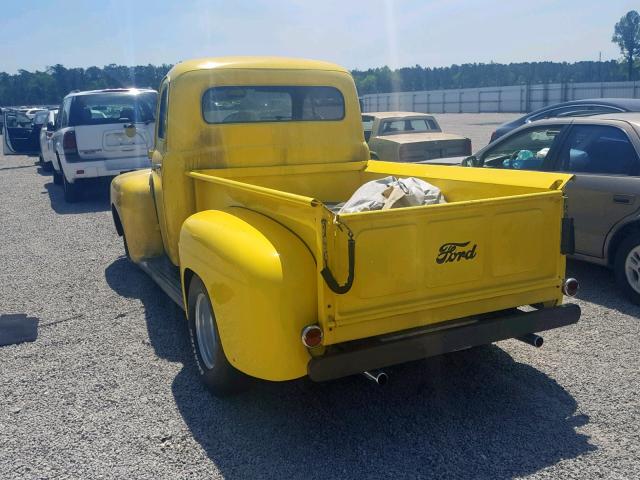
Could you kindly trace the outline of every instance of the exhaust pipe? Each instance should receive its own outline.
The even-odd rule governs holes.
[[[533,333],[532,333],[516,338],[519,340],[523,342],[533,346],[537,348],[539,348],[543,345],[544,341],[542,337]]]
[[[388,376],[385,372],[379,371],[372,372],[366,371],[362,373],[367,379],[375,383],[380,386],[385,385],[388,381]]]

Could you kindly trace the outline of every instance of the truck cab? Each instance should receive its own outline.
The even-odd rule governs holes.
[[[120,175],[111,182],[112,212],[117,233],[123,237],[126,253],[185,311],[196,363],[204,383],[218,396],[240,389],[247,376],[276,382],[308,376],[319,382],[508,338],[521,338],[534,344],[532,333],[576,323],[580,308],[562,304],[563,293],[572,293],[573,279],[565,279],[565,253],[570,250],[571,224],[564,216],[564,187],[572,176],[559,173],[486,172],[469,169],[372,161],[363,133],[360,108],[353,79],[347,70],[328,62],[272,57],[225,57],[193,60],[176,65],[160,84],[150,168]],[[389,176],[422,178],[441,189],[448,203],[338,215],[333,205],[345,201],[364,183]],[[518,310],[532,304],[536,309]]]

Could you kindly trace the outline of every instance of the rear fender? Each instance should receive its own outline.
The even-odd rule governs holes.
[[[150,170],[146,169],[120,175],[114,178],[111,183],[111,202],[115,225],[119,235],[125,235],[131,261],[138,262],[143,259],[161,255],[164,251],[152,192],[150,186]]]
[[[265,216],[242,208],[232,208],[225,210],[210,210],[197,213],[189,217],[182,226],[179,243],[179,252],[185,299],[188,280],[192,272],[200,277],[206,286],[214,311],[224,352],[230,363],[239,370],[254,377],[277,381],[294,379],[305,375],[310,355],[301,342],[301,332],[304,326],[317,322],[317,300],[316,267],[312,254],[298,236],[280,224]]]

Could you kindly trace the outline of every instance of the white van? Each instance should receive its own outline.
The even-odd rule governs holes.
[[[85,180],[100,177],[112,177],[124,172],[151,167],[147,154],[152,145],[155,123],[154,119],[157,94],[156,90],[128,88],[77,92],[71,93],[64,98],[58,114],[55,131],[52,138],[54,151],[53,162],[55,183],[62,183],[64,188],[64,199],[69,202],[77,201]]]

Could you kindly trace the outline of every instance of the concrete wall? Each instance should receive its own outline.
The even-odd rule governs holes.
[[[413,111],[429,113],[471,113],[494,112],[528,112],[550,104],[578,99],[615,97],[616,98],[640,98],[640,81],[633,82],[573,83],[551,84],[521,85],[513,86],[407,92],[400,92],[381,94],[370,94],[362,96],[365,112],[382,111]]]

